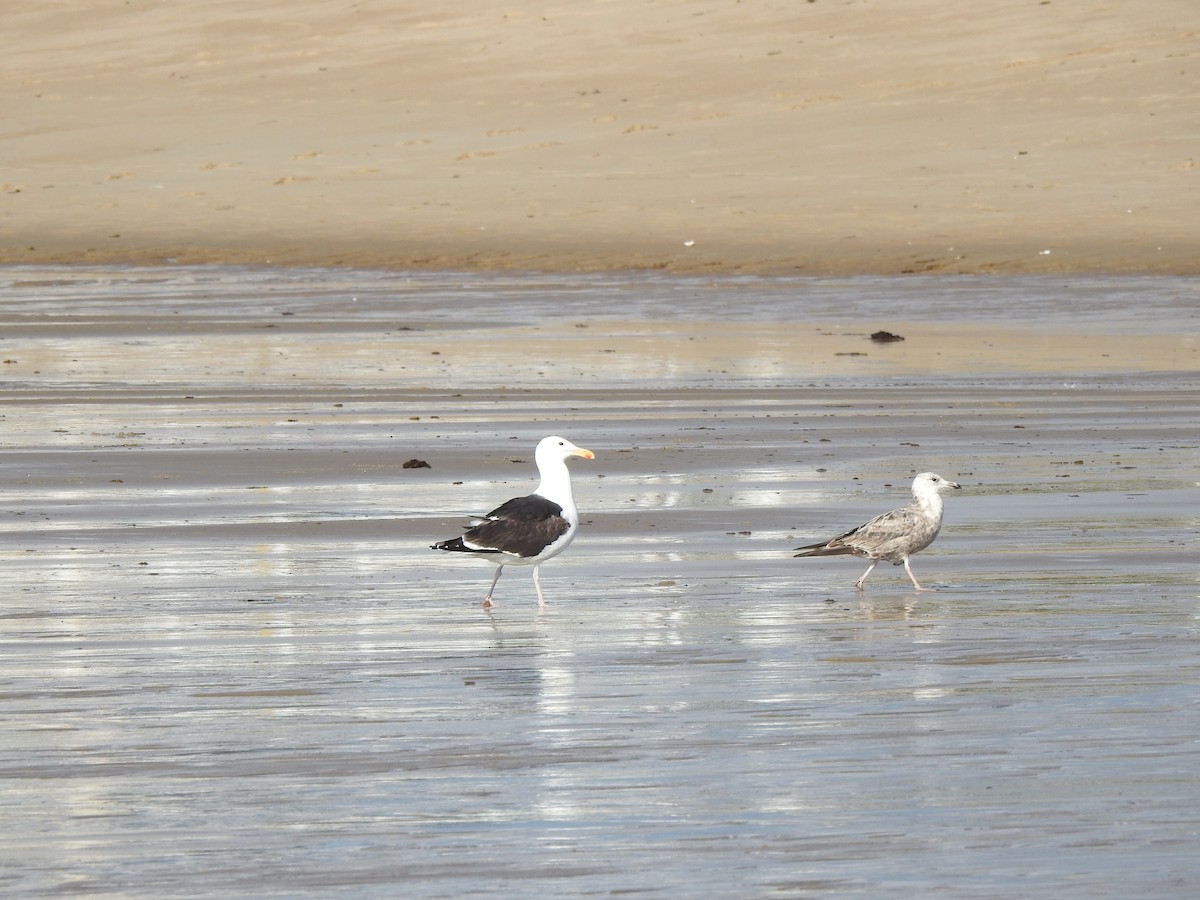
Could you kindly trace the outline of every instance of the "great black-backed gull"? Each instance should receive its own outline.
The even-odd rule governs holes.
[[[592,451],[578,447],[560,436],[549,436],[540,441],[534,454],[541,481],[533,494],[509,500],[472,524],[461,537],[436,543],[432,549],[467,553],[487,560],[498,567],[482,606],[490,608],[495,587],[506,565],[532,565],[539,609],[545,606],[539,575],[540,564],[561,553],[574,539],[580,522],[566,462],[572,457],[595,459]]]
[[[913,499],[907,506],[882,514],[853,530],[827,541],[798,548],[797,557],[852,555],[870,559],[871,563],[866,571],[854,584],[861,591],[868,576],[881,559],[903,565],[917,592],[936,589],[922,587],[912,572],[909,557],[930,545],[939,533],[943,516],[943,502],[939,492],[946,488],[960,489],[960,485],[931,472],[917,474],[912,483]]]

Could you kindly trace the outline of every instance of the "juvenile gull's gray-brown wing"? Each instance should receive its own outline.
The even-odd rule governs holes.
[[[928,546],[938,533],[938,523],[911,507],[903,507],[878,516],[836,541],[872,558],[898,560]]]
[[[909,505],[880,515],[855,529],[827,542],[797,549],[810,551],[806,556],[849,554],[892,561],[899,560],[928,546],[938,534],[939,524]]]

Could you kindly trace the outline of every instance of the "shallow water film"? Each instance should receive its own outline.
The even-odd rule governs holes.
[[[1200,750],[1197,531],[1200,282],[1184,279],[820,279],[474,276],[150,267],[0,269],[2,605],[0,609],[0,816],[0,888],[7,896],[529,896],[1192,897],[1200,872]],[[528,569],[506,568],[491,611],[479,606],[493,568],[429,550],[476,515],[534,487],[533,445],[555,432],[596,453],[572,463],[581,537],[541,570],[548,606],[539,614]],[[912,563],[928,594],[885,563],[855,592],[865,562],[852,558],[794,559],[791,551],[906,502],[912,475],[930,469],[956,481],[939,539]]]

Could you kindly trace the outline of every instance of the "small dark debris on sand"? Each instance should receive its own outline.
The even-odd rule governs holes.
[[[875,342],[882,343],[896,342],[905,340],[905,337],[883,330],[872,333],[870,339]]]
[[[402,467],[406,469],[427,468],[431,468],[430,464],[423,460],[413,458],[404,462]]]

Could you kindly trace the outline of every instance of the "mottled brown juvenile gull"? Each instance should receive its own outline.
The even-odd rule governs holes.
[[[911,570],[909,557],[929,546],[939,533],[943,516],[943,502],[939,492],[948,487],[958,489],[960,485],[931,472],[923,472],[914,477],[912,488],[913,499],[907,506],[882,514],[853,530],[827,541],[798,548],[797,557],[853,555],[872,560],[866,571],[855,583],[856,589],[861,590],[866,579],[879,561],[885,560],[897,565],[903,564],[917,592],[936,589],[922,587]]]
[[[540,441],[534,454],[541,480],[533,494],[509,500],[472,524],[462,536],[434,544],[431,549],[466,553],[487,560],[498,567],[482,606],[493,606],[492,595],[505,565],[530,565],[540,608],[545,606],[539,575],[540,564],[562,552],[573,540],[580,524],[566,461],[573,456],[593,460],[593,453],[557,436],[549,436]]]

